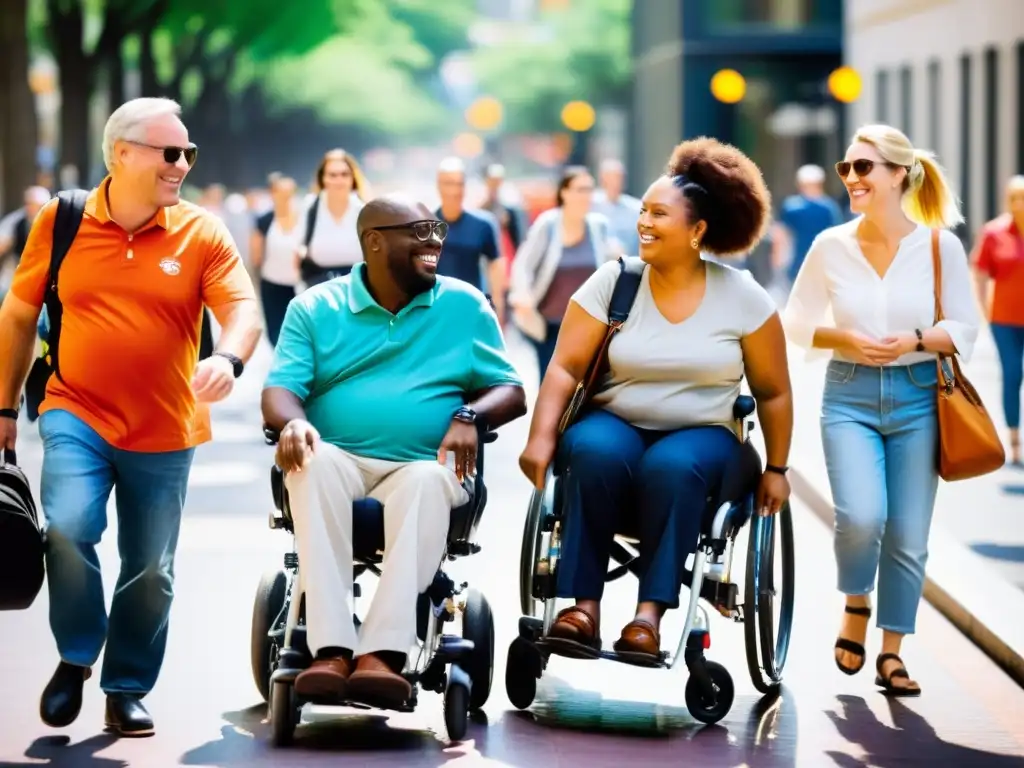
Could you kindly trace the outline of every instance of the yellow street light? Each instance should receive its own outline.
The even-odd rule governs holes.
[[[847,66],[841,66],[833,71],[828,78],[828,88],[833,97],[838,101],[844,103],[850,103],[855,101],[860,97],[862,90],[862,80],[859,74],[854,68]]]
[[[738,103],[743,99],[746,89],[746,83],[744,77],[738,71],[731,69],[722,69],[714,74],[710,82],[710,89],[714,97],[723,103],[732,104]]]
[[[483,139],[474,133],[461,133],[454,138],[453,143],[453,148],[456,154],[462,157],[469,158],[475,158],[482,154],[485,148]]]
[[[596,120],[596,114],[594,108],[588,103],[584,101],[573,101],[566,104],[561,113],[561,119],[566,128],[575,132],[584,132],[590,130],[593,126]]]
[[[472,128],[479,131],[491,131],[501,123],[503,115],[503,108],[501,102],[491,96],[482,96],[475,101],[466,109],[465,116],[467,124]]]

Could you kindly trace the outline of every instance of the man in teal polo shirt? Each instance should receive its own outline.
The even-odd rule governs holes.
[[[281,432],[276,461],[285,472],[306,596],[307,641],[315,662],[295,679],[295,690],[303,696],[325,696],[402,706],[413,692],[400,673],[416,636],[416,597],[429,586],[444,553],[451,509],[469,501],[463,484],[474,474],[479,425],[493,429],[526,413],[522,381],[508,360],[496,316],[481,291],[461,281],[435,275],[447,226],[421,204],[390,196],[369,202],[356,223],[365,260],[348,275],[312,288],[290,302],[263,393],[264,422]],[[352,502],[368,495],[381,501],[385,509],[385,560],[376,594],[358,637],[353,624]],[[454,471],[446,466],[449,455],[454,456]]]

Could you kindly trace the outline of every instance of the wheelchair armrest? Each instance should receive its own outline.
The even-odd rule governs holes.
[[[493,431],[485,431],[481,430],[480,435],[480,442],[484,444],[489,444],[495,442],[498,438],[497,432]]]
[[[741,420],[753,414],[756,408],[756,404],[754,398],[748,395],[739,395],[734,403],[733,410],[733,418],[736,420]]]
[[[279,441],[281,432],[265,423],[263,425],[263,432],[266,444],[269,445],[276,445]]]

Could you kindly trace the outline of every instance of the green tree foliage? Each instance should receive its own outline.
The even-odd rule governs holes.
[[[630,24],[632,0],[576,0],[563,9],[550,11],[543,18],[550,24],[549,33],[539,40],[533,29],[510,37],[500,44],[481,47],[474,52],[473,63],[480,90],[501,100],[505,107],[504,129],[516,132],[560,130],[560,110],[569,101],[582,99],[597,107],[609,105],[624,105],[629,96],[631,75]]]

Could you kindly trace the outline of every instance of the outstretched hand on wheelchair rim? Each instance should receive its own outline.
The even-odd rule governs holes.
[[[447,465],[449,451],[455,454],[455,473],[460,482],[476,475],[476,462],[479,438],[476,426],[465,422],[454,420],[442,441],[437,456],[438,462],[443,465]]]

